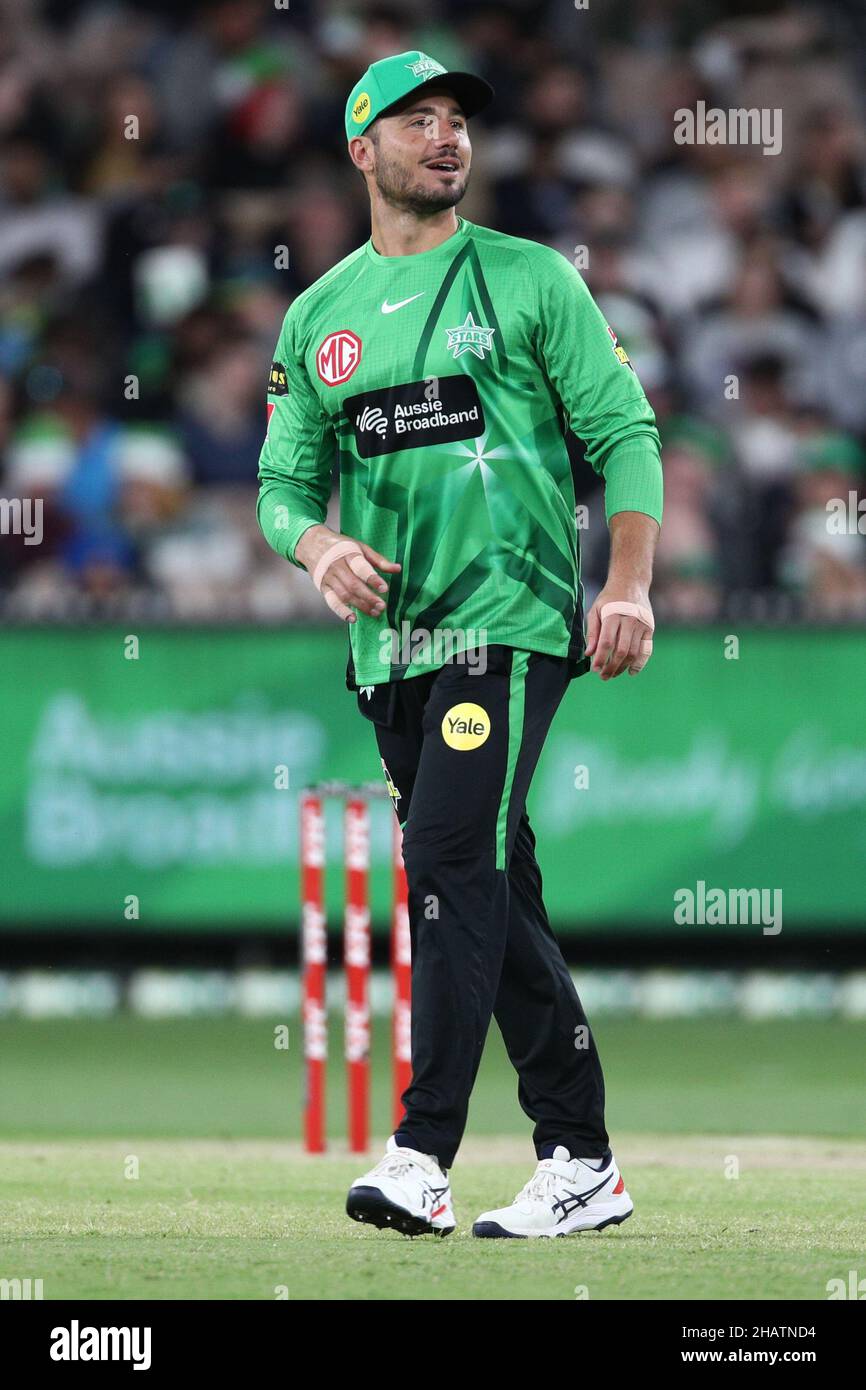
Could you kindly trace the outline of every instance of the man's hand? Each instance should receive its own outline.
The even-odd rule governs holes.
[[[660,528],[653,518],[639,512],[622,512],[614,515],[610,520],[611,555],[608,579],[588,614],[586,655],[593,657],[591,669],[599,673],[603,681],[615,678],[625,670],[634,675],[642,669],[651,654],[654,623],[649,598],[653,555]],[[631,606],[643,610],[643,614],[623,614],[605,610],[610,604]]]
[[[335,532],[323,525],[314,525],[303,533],[295,548],[295,557],[315,579],[320,562],[335,545],[347,542],[355,551],[339,556],[320,575],[317,584],[329,607],[343,620],[353,624],[357,619],[353,608],[369,616],[378,617],[386,606],[380,595],[387,594],[388,586],[375,571],[375,567],[388,573],[398,573],[402,567],[378,553],[365,543]]]
[[[602,619],[602,611],[609,605],[625,604],[638,607],[651,617],[652,613],[646,592],[633,587],[627,592],[608,583],[598,596],[589,613],[586,654],[594,657],[591,669],[600,673],[602,680],[613,679],[627,669],[629,673],[636,676],[645,664],[651,651],[654,623],[650,624],[637,617],[610,612]],[[641,648],[643,642],[649,642],[649,650]]]

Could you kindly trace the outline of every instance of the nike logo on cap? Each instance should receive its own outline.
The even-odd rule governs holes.
[[[386,314],[391,313],[399,309],[412,302],[423,295],[426,291],[422,291],[410,297],[391,305],[386,298],[381,307],[381,313]]]

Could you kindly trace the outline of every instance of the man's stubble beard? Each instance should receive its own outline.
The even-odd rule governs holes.
[[[396,162],[380,156],[374,174],[374,181],[378,192],[382,199],[394,208],[410,212],[421,217],[435,214],[459,203],[465,194],[469,179],[469,170],[464,172],[462,180],[451,189],[437,193],[426,190],[422,185],[412,183],[411,175]]]

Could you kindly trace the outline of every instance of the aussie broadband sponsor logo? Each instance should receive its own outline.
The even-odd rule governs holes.
[[[151,1364],[151,1327],[111,1327],[81,1326],[77,1319],[73,1319],[69,1326],[55,1326],[51,1332],[50,1358],[56,1361],[132,1361],[134,1370],[148,1370]]]
[[[429,379],[380,390],[366,392],[346,399],[344,405],[345,414],[354,431],[358,454],[363,458],[414,448],[475,438],[484,432],[485,424],[483,412],[475,381],[463,373],[438,379],[438,392],[432,396],[429,390]]]

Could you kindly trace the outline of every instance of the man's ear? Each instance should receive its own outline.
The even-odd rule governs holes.
[[[374,141],[367,136],[357,136],[350,141],[348,148],[350,158],[357,169],[362,172],[370,172],[373,165],[373,159]]]

